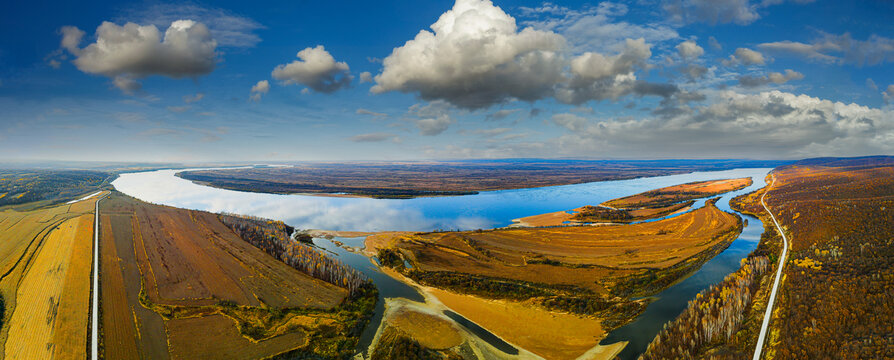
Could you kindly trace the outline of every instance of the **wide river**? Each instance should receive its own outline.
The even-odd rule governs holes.
[[[771,168],[749,168],[624,180],[512,190],[490,191],[474,195],[404,199],[383,199],[254,193],[219,189],[193,183],[175,176],[180,170],[164,170],[123,174],[111,184],[119,191],[147,202],[189,209],[250,215],[279,220],[300,229],[371,231],[401,230],[405,231],[464,230],[509,226],[515,218],[597,204],[612,199],[662,187],[695,181],[730,178],[751,177],[754,182],[751,187],[724,195],[717,205],[730,213],[729,200],[739,194],[750,192],[764,186],[763,180]],[[762,232],[762,222],[747,216],[748,224],[729,248],[705,264],[689,277],[656,295],[657,299],[633,322],[609,333],[603,344],[619,341],[630,341],[620,356],[623,359],[635,359],[642,353],[664,323],[677,317],[697,293],[715,283],[739,267],[739,261],[755,248]],[[404,297],[419,301],[422,297],[412,289],[379,272],[365,257],[346,251],[323,239],[315,239],[317,243],[367,275],[375,282],[382,297]],[[376,315],[361,340],[361,345],[369,342],[381,317],[382,301],[379,302]],[[485,338],[495,338],[485,330],[466,324],[473,332]],[[340,239],[351,245],[362,246],[362,239]],[[500,344],[500,339],[492,339],[489,343],[505,351],[506,344]]]

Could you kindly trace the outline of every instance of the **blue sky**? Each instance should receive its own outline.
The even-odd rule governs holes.
[[[0,160],[221,161],[373,160],[532,157],[597,158],[793,158],[894,153],[894,5],[890,2],[687,0],[613,2],[459,1],[402,2],[251,2],[179,3],[15,2],[0,15]]]

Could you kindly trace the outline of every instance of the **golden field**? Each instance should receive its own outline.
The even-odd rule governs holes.
[[[78,202],[23,212],[8,208],[0,213],[0,261],[3,271],[0,288],[5,305],[3,326],[0,337],[3,342],[3,358],[82,359],[87,356],[87,336],[91,279],[94,208],[96,198]]]

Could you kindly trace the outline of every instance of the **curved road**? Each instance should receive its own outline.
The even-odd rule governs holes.
[[[784,264],[787,256],[788,241],[786,236],[773,214],[767,206],[764,199],[771,187],[775,184],[776,179],[773,175],[773,181],[765,192],[761,198],[761,203],[772,219],[777,230],[782,237],[783,241],[783,246],[774,282],[764,317],[754,353],[753,360],[760,360],[774,305]]]

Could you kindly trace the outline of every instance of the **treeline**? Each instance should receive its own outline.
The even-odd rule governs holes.
[[[354,296],[368,280],[362,273],[318,251],[291,238],[287,232],[288,226],[281,222],[253,217],[222,214],[218,218],[243,239],[294,268],[316,278],[346,289]]]
[[[754,256],[743,259],[743,264],[739,270],[729,275],[721,282],[699,293],[695,299],[689,301],[688,306],[678,318],[664,327],[649,346],[647,350],[640,358],[641,360],[678,359],[692,359],[701,358],[706,347],[713,343],[730,341],[742,324],[754,297],[759,289],[763,275],[770,269],[769,260],[766,256]]]
[[[573,220],[583,222],[595,222],[599,221],[622,222],[627,222],[631,221],[635,218],[630,214],[628,210],[622,209],[617,209],[587,205],[580,209],[572,218]]]
[[[48,200],[52,202],[59,202],[73,199],[78,196],[99,189],[110,177],[110,173],[95,171],[67,170],[0,170],[0,206],[20,204],[44,200]]]

